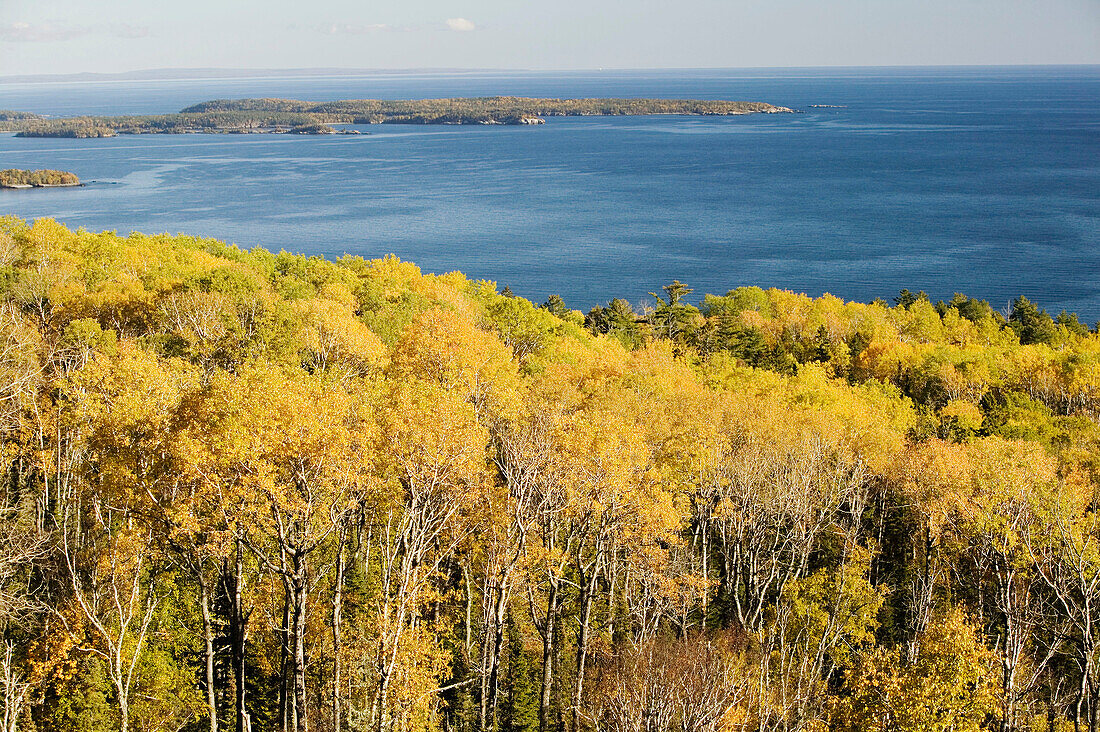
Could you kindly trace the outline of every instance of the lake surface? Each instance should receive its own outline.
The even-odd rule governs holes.
[[[57,168],[97,182],[78,189],[0,191],[0,214],[53,217],[73,227],[214,236],[234,243],[329,256],[395,254],[435,273],[459,269],[476,279],[490,279],[538,302],[556,292],[580,310],[620,295],[636,303],[675,278],[703,293],[751,284],[860,300],[892,297],[903,287],[944,298],[961,291],[1003,308],[1022,293],[1055,313],[1066,307],[1091,323],[1100,319],[1100,67],[1025,68],[825,69],[429,74],[86,83],[0,84],[0,107],[57,115],[170,112],[206,99],[272,96],[315,100],[496,95],[709,98],[761,101],[806,110],[803,114],[730,117],[553,118],[536,127],[369,126],[361,136],[202,135],[129,136],[92,140],[0,138],[0,168]]]

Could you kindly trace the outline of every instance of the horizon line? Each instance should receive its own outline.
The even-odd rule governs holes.
[[[16,74],[0,76],[0,84],[99,81],[138,81],[142,80],[183,81],[195,79],[240,78],[286,74],[301,76],[354,76],[378,74],[446,74],[622,72],[703,71],[730,71],[880,69],[987,69],[998,68],[1041,69],[1100,68],[1100,63],[990,63],[986,64],[898,64],[757,66],[689,66],[639,67],[621,66],[540,68],[506,67],[389,67],[371,68],[349,67],[158,67],[115,72],[78,72],[43,74]]]

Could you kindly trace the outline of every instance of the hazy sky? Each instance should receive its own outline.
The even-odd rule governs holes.
[[[35,73],[111,72],[166,67],[530,68],[534,69],[866,65],[1100,63],[1100,0],[507,0],[57,0],[0,0],[0,75]]]

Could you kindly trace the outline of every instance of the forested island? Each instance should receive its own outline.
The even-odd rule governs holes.
[[[393,257],[327,259],[236,248],[211,239],[71,231],[51,220],[0,219],[0,625],[0,689],[6,728],[39,732],[123,730],[620,731],[689,732],[1097,729],[1100,691],[1100,335],[1067,312],[1054,317],[1023,297],[1006,314],[963,294],[936,304],[919,292],[865,304],[746,286],[690,304],[691,289],[674,281],[636,308],[618,299],[582,315],[554,296],[540,306],[458,273],[431,275]]]
[[[0,122],[21,122],[31,120],[38,120],[45,118],[37,114],[10,110],[0,110]]]
[[[331,133],[333,124],[450,124],[519,125],[542,124],[546,117],[667,114],[684,115],[738,115],[756,113],[787,113],[793,110],[764,103],[703,100],[628,99],[547,99],[512,97],[487,97],[391,101],[381,100],[351,100],[320,103],[281,99],[214,100],[189,107],[176,114],[132,116],[89,116],[49,119],[36,116],[0,118],[0,127],[27,137],[103,137],[118,134],[183,133],[277,133],[296,132]]]
[[[0,171],[0,188],[66,187],[80,185],[80,179],[74,174],[69,172],[54,170],[35,170],[7,169]]]

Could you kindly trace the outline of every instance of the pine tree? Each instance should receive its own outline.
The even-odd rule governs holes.
[[[538,729],[538,720],[539,698],[534,665],[525,650],[520,626],[509,613],[507,623],[508,645],[508,659],[505,672],[501,723],[501,729],[507,732],[532,732]]]

